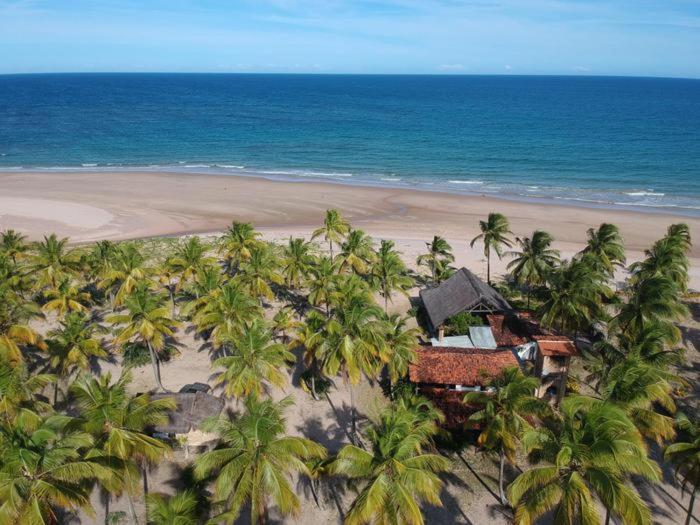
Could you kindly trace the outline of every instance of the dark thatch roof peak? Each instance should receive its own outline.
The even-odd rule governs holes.
[[[204,392],[199,391],[195,392],[159,393],[151,394],[151,399],[171,398],[175,400],[177,407],[173,410],[168,412],[169,418],[169,422],[163,425],[157,426],[154,430],[158,432],[173,434],[185,434],[192,430],[200,428],[204,420],[212,416],[218,416],[224,408],[224,401],[220,398]]]
[[[432,328],[436,329],[449,318],[464,311],[471,312],[485,312],[492,313],[511,312],[512,308],[502,295],[467,269],[463,267],[439,285],[421,290],[419,294],[424,306]]]

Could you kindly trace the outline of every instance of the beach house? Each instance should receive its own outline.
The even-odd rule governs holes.
[[[418,392],[430,398],[446,415],[446,427],[463,428],[472,410],[461,402],[466,392],[488,390],[490,381],[508,367],[517,366],[541,379],[541,386],[533,393],[556,404],[561,400],[565,392],[571,360],[576,354],[575,344],[566,337],[554,334],[544,329],[529,314],[516,312],[501,294],[467,269],[463,267],[441,284],[420,291],[423,313],[423,321],[431,338],[416,349],[417,359],[409,366],[409,378]],[[469,313],[468,325],[451,323],[452,319]],[[462,332],[454,333],[455,326]]]

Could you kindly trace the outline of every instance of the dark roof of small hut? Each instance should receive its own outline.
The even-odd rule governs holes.
[[[440,326],[449,318],[464,311],[486,311],[491,313],[506,312],[511,312],[512,308],[502,295],[467,269],[463,267],[439,285],[421,290],[420,296],[431,324],[434,329]]]
[[[173,398],[177,404],[176,410],[169,411],[169,423],[155,427],[153,431],[172,434],[183,434],[187,433],[191,430],[200,428],[204,420],[212,416],[218,416],[224,408],[224,401],[220,398],[207,393],[197,392],[157,393],[151,395],[151,399]]]

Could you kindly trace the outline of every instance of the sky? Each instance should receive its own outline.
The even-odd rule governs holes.
[[[666,76],[700,78],[700,0],[227,0],[0,0],[0,73],[67,72],[207,72],[487,74],[538,74]]]

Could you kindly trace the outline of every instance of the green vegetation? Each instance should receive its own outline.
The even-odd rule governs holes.
[[[421,332],[395,299],[415,294],[415,279],[437,285],[454,271],[452,246],[436,235],[410,269],[391,240],[378,243],[331,209],[311,240],[291,237],[282,244],[266,241],[251,224],[235,222],[220,238],[153,239],[75,247],[53,234],[33,243],[11,229],[0,234],[0,523],[55,523],[79,511],[92,515],[95,490],[101,494],[106,520],[188,525],[205,521],[233,523],[245,509],[254,523],[297,514],[301,505],[297,483],[309,485],[315,499],[325,477],[347,483],[345,523],[421,524],[428,505],[440,505],[450,459],[435,443],[445,416],[426,399],[418,396],[407,378]],[[556,523],[601,523],[600,511],[625,524],[650,524],[652,514],[634,487],[639,478],[658,482],[659,466],[647,457],[650,442],[658,442],[691,497],[686,524],[690,521],[700,470],[697,421],[675,414],[688,384],[675,368],[685,360],[678,323],[688,315],[689,229],[678,223],[628,268],[620,231],[610,223],[588,230],[586,247],[568,260],[561,260],[550,235],[540,230],[512,242],[508,219],[495,212],[479,225],[480,233],[470,244],[483,240],[487,279],[491,281],[491,255],[510,257],[508,280],[496,284],[531,307],[541,325],[574,338],[583,356],[579,391],[554,407],[535,397],[540,379],[516,368],[507,369],[483,390],[468,393],[463,400],[472,410],[469,427],[477,430],[471,443],[499,462],[500,505],[520,524],[529,524],[550,511]],[[187,460],[192,474],[176,494],[144,494],[145,512],[141,517],[133,500],[147,490],[149,467],[171,458],[173,441],[154,436],[153,429],[166,423],[176,403],[167,392],[172,380],[159,368],[197,350],[211,367],[210,385],[237,407],[203,424],[215,438],[214,447]],[[295,394],[332,404],[330,394],[344,384],[350,392],[346,418],[338,417],[336,434],[345,436],[335,451],[299,435],[307,429],[286,424],[285,414],[294,401],[279,394],[299,386]],[[356,386],[366,379],[380,382],[388,394],[367,423],[359,418]],[[460,334],[484,321],[466,312],[447,320],[449,333]],[[167,394],[152,397],[131,369],[151,363],[155,387]],[[125,496],[129,513],[110,512],[109,503]],[[469,434],[458,433],[453,438],[462,447]],[[115,381],[104,366],[118,367]],[[507,464],[523,469],[516,477]]]

